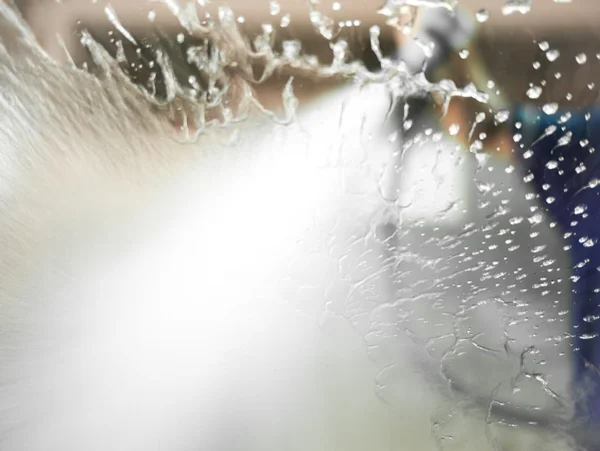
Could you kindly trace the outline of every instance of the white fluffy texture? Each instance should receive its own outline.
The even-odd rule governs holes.
[[[49,66],[44,78],[22,66],[4,78],[15,78],[3,92],[11,114],[3,114],[1,239],[5,247],[1,284],[3,309],[0,407],[0,448],[7,451],[121,451],[223,449],[342,449],[389,441],[384,408],[373,395],[373,373],[359,338],[346,328],[342,336],[325,340],[320,329],[332,328],[337,320],[320,318],[326,304],[322,294],[301,293],[308,279],[311,291],[341,279],[336,260],[324,254],[325,231],[335,228],[336,240],[362,232],[373,211],[356,209],[341,202],[345,188],[339,165],[315,161],[340,147],[324,145],[316,149],[310,135],[296,126],[279,131],[270,124],[242,127],[238,144],[222,144],[234,129],[203,136],[197,144],[180,146],[153,129],[151,117],[137,117],[113,99],[130,94],[113,92],[82,76],[72,78]],[[352,429],[363,420],[375,425],[367,435]],[[74,87],[73,91],[58,90],[60,82]],[[319,235],[317,244],[306,237]],[[333,343],[343,341],[343,351]],[[347,166],[359,168],[357,160]]]

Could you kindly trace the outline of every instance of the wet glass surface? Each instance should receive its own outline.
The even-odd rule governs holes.
[[[0,449],[9,451],[202,450],[595,450],[600,440],[595,427],[600,418],[598,325],[600,279],[597,253],[600,175],[597,159],[599,38],[595,29],[598,6],[592,1],[391,0],[385,2],[274,2],[63,0],[0,2],[0,228],[2,264],[0,271]]]

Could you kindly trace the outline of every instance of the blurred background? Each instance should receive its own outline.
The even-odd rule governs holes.
[[[596,100],[599,87],[587,88],[600,63],[597,58],[599,33],[596,20],[600,7],[594,0],[557,1],[553,0],[521,0],[511,2],[517,5],[526,5],[527,14],[517,12],[507,15],[503,9],[512,1],[478,0],[463,0],[457,3],[472,12],[485,11],[489,14],[477,37],[484,58],[502,91],[512,98],[523,101],[529,83],[545,79],[549,85],[539,99],[539,103],[562,100],[570,92],[574,105]],[[17,5],[32,26],[40,42],[53,57],[64,59],[64,45],[79,65],[85,58],[77,44],[77,31],[86,28],[109,43],[109,32],[119,33],[107,18],[105,8],[110,4],[124,28],[135,37],[148,34],[150,27],[159,29],[174,41],[182,28],[168,8],[173,5],[186,6],[189,2],[130,0],[96,1],[72,0],[51,1],[37,0],[16,0]],[[274,25],[276,41],[299,40],[306,52],[316,55],[324,64],[332,59],[330,41],[318,33],[310,22],[308,2],[281,1],[236,1],[191,2],[204,13],[218,15],[218,7],[230,7],[243,31],[251,36],[259,33],[263,24]],[[316,9],[332,19],[339,31],[338,37],[347,39],[352,57],[362,59],[372,66],[378,64],[369,44],[368,29],[373,25],[381,26],[381,47],[385,54],[394,52],[393,27],[386,25],[386,17],[378,12],[385,6],[384,2],[319,1]],[[547,41],[564,56],[550,63],[536,43]],[[302,97],[311,98],[327,88],[306,82],[300,85]],[[589,56],[587,65],[574,69],[572,58],[581,52]],[[269,86],[259,86],[260,91],[281,90],[276,80],[270,80]],[[413,2],[389,1],[390,8]],[[542,65],[538,69],[533,65],[536,60]],[[555,78],[555,73],[561,73],[563,77]]]

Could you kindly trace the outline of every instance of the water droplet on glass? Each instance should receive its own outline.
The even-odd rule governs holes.
[[[150,10],[152,11],[149,11],[148,16],[147,15],[149,21],[152,22],[154,22],[156,18],[156,12],[154,10]]]
[[[460,126],[457,124],[451,124],[449,128],[449,134],[452,136],[456,136],[458,133],[460,129]]]
[[[489,10],[485,9],[480,9],[476,14],[476,18],[478,22],[482,23],[486,22],[489,18],[490,17],[490,13]]]
[[[550,102],[552,103],[547,103],[544,105],[543,105],[542,109],[544,113],[550,115],[555,114],[558,110],[558,104],[554,102]]]
[[[589,323],[597,321],[599,318],[600,320],[600,316],[594,315],[588,315],[583,318],[584,321]]]
[[[300,41],[296,40],[285,40],[282,45],[283,51],[283,55],[286,59],[290,60],[294,60],[298,58],[300,54],[301,49],[301,45]]]
[[[332,64],[333,67],[338,67],[344,64],[347,55],[347,51],[348,45],[346,40],[340,40],[331,45],[334,57]]]
[[[338,2],[334,2],[332,5],[332,9],[335,11],[339,11],[341,8],[341,4]]]
[[[527,90],[526,95],[531,99],[537,99],[541,96],[542,92],[542,88],[539,86],[533,85],[535,86],[532,86]]]
[[[532,0],[508,0],[502,8],[502,12],[504,15],[508,15],[516,13],[525,14],[529,13],[531,9]]]
[[[540,49],[541,50],[545,52],[548,50],[549,50],[549,43],[547,41],[543,41],[538,44],[538,45]]]
[[[275,1],[271,1],[269,5],[270,13],[273,17],[274,16],[279,14],[281,9],[279,3]]]
[[[459,52],[459,56],[463,59],[464,59],[468,58],[470,51],[466,49],[464,49]]]
[[[576,62],[581,65],[585,64],[587,61],[587,55],[584,53],[579,53],[575,58]]]
[[[567,132],[564,136],[560,137],[557,143],[558,146],[563,146],[567,145],[571,142],[572,136],[572,132]]]
[[[575,207],[573,211],[575,213],[573,214],[579,215],[583,213],[587,210],[587,205],[583,205],[583,204]]]
[[[552,62],[556,61],[559,57],[560,56],[560,52],[558,50],[554,49],[546,52],[546,57],[548,60],[548,61]]]
[[[291,20],[289,14],[286,14],[281,17],[280,26],[283,28],[289,26]]]
[[[509,117],[510,113],[508,110],[501,110],[497,112],[495,116],[495,120],[499,123],[503,123],[507,121]]]
[[[533,68],[537,70],[541,67],[541,63],[537,61],[536,61],[532,63]]]
[[[533,151],[531,149],[527,149],[529,150],[525,151],[523,155],[524,159],[528,159],[532,157],[533,155]]]
[[[544,215],[541,213],[537,213],[527,219],[532,225],[536,225],[542,223],[544,219]]]
[[[551,169],[556,169],[558,166],[558,162],[555,160],[551,160],[546,163],[546,168]]]
[[[334,26],[335,28],[335,22],[330,18],[324,15],[320,12],[314,9],[310,12],[309,17],[310,21],[314,27],[318,30],[321,35],[330,41],[332,39],[335,33]]]

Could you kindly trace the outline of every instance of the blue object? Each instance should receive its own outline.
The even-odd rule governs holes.
[[[600,185],[600,108],[576,109],[562,109],[553,114],[546,114],[539,107],[521,106],[514,113],[514,132],[522,134],[524,146],[518,155],[528,174],[528,178],[540,196],[541,204],[557,223],[565,235],[571,258],[572,318],[574,369],[574,392],[577,418],[598,426],[600,422],[600,271]]]

